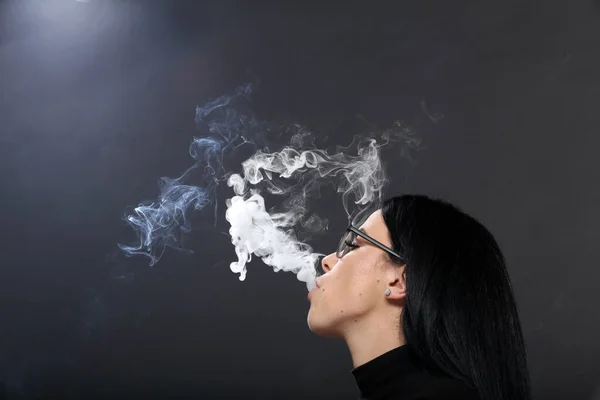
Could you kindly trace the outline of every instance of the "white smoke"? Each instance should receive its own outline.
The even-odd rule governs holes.
[[[371,139],[358,144],[358,156],[350,156],[341,152],[331,155],[320,149],[301,151],[288,147],[279,152],[268,154],[259,151],[243,163],[243,177],[238,174],[231,175],[227,182],[237,195],[227,201],[226,219],[232,225],[229,231],[238,260],[230,264],[231,271],[240,274],[239,279],[244,280],[247,273],[246,265],[254,254],[276,271],[289,271],[295,273],[300,281],[306,282],[308,291],[314,288],[316,275],[315,264],[322,254],[314,253],[309,245],[299,241],[294,233],[294,227],[300,222],[303,227],[315,230],[326,227],[325,221],[315,214],[308,216],[307,198],[318,192],[319,185],[331,182],[338,193],[342,193],[343,205],[347,215],[351,217],[352,204],[364,207],[381,199],[382,190],[386,180],[376,140]],[[292,196],[287,200],[286,211],[269,213],[266,209],[261,187],[271,194]],[[276,182],[274,178],[296,179],[298,184],[285,186]]]

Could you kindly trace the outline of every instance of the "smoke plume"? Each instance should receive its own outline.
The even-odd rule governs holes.
[[[188,152],[196,162],[178,178],[162,178],[159,183],[160,193],[158,200],[149,204],[141,204],[125,217],[126,222],[137,231],[139,242],[135,245],[119,245],[127,255],[142,254],[150,257],[152,266],[159,260],[166,247],[182,250],[180,246],[181,236],[191,229],[190,212],[202,210],[212,203],[217,211],[217,187],[223,182],[234,191],[226,201],[225,219],[230,223],[229,233],[238,260],[230,263],[231,270],[244,280],[247,273],[247,265],[254,255],[277,271],[291,271],[310,289],[314,287],[316,274],[315,265],[322,254],[315,253],[310,245],[299,239],[299,233],[314,234],[328,229],[328,220],[314,211],[322,186],[330,186],[340,195],[341,204],[350,222],[360,221],[380,204],[386,179],[380,152],[381,147],[393,142],[400,142],[399,154],[410,161],[411,150],[419,150],[420,140],[411,129],[399,121],[382,132],[374,129],[366,134],[355,135],[350,145],[343,147],[337,146],[335,151],[315,147],[316,136],[307,129],[297,124],[283,128],[264,122],[259,122],[252,113],[239,111],[237,100],[247,99],[252,90],[252,85],[240,86],[232,96],[222,96],[196,109],[196,122],[207,134],[203,137],[194,139]],[[284,131],[293,135],[280,151],[271,152],[266,145],[266,132],[274,133],[280,137]],[[239,153],[242,146],[253,149],[253,154],[240,164],[228,165]],[[190,172],[201,170],[199,182],[189,183]],[[277,200],[269,208],[266,197]]]

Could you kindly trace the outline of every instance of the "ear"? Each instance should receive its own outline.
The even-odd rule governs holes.
[[[391,294],[385,298],[392,300],[403,300],[406,296],[406,265],[399,266],[395,265],[389,269],[387,283],[387,288],[391,289]]]

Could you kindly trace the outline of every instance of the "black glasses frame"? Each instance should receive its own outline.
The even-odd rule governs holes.
[[[386,252],[391,255],[401,260],[404,258],[396,252],[390,248],[381,243],[375,239],[364,233],[355,227],[351,225],[346,229],[346,232],[351,232],[357,235],[366,240],[375,246]],[[337,258],[339,259],[343,257],[343,252],[344,246],[348,247],[345,242],[346,238],[346,234],[344,234],[338,246],[336,253]]]

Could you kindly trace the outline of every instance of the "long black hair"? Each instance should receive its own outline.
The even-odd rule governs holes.
[[[482,400],[530,400],[531,396],[525,344],[515,300],[504,257],[493,235],[479,222],[448,202],[421,195],[405,195],[387,199],[382,206],[382,214],[394,248],[404,259],[394,261],[406,265],[407,296],[401,319],[403,332],[406,340],[426,364],[455,378],[478,390]]]

